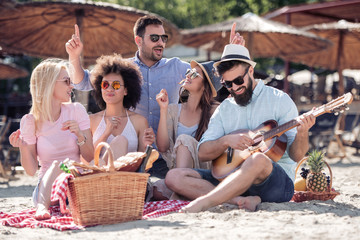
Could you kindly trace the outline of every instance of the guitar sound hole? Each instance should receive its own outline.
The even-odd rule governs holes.
[[[259,134],[257,135],[253,138],[254,142],[255,143],[251,146],[258,146],[263,140],[263,135]]]

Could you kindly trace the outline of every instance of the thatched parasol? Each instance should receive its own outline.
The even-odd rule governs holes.
[[[325,50],[312,53],[286,57],[286,59],[295,62],[300,62],[309,66],[316,67],[321,67],[332,70],[337,70],[340,76],[339,87],[339,95],[344,94],[344,84],[341,73],[343,69],[360,69],[360,61],[358,60],[360,55],[360,23],[352,23],[342,20],[334,23],[321,24],[304,27],[303,30],[310,31],[324,38],[328,39],[333,43],[331,47]]]
[[[300,27],[317,24],[334,22],[339,20],[344,19],[350,22],[360,22],[360,0],[347,0],[345,1],[336,1],[324,2],[308,4],[301,4],[283,7],[274,11],[267,13],[263,18],[269,19],[280,22],[290,24],[294,26]]]
[[[236,22],[236,31],[240,33],[246,40],[246,46],[249,50],[252,57],[276,57],[296,55],[300,53],[307,53],[320,50],[327,48],[330,44],[329,42],[311,33],[306,32],[290,26],[262,18],[252,13],[248,13],[243,16],[219,23],[181,31],[182,35],[182,44],[194,47],[200,47],[208,50],[222,52],[225,45],[229,43],[229,37],[231,29],[233,23]]]
[[[22,78],[28,76],[28,71],[14,64],[9,63],[5,63],[2,61],[0,61],[0,79],[11,79]]]
[[[67,54],[65,50],[65,44],[71,37],[74,32],[74,23],[78,23],[84,47],[83,55],[84,61],[93,62],[100,56],[104,54],[111,54],[115,52],[121,54],[125,57],[133,55],[137,49],[134,40],[133,27],[136,20],[140,17],[151,13],[133,8],[112,4],[96,2],[29,2],[25,3],[18,3],[14,8],[0,8],[0,45],[7,49],[21,51],[26,54],[39,57],[54,57],[67,58]],[[164,23],[164,27],[166,32],[170,37],[168,45],[175,43],[179,38],[180,35],[176,26],[165,19],[158,16]]]

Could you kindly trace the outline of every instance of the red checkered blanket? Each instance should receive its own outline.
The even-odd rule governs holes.
[[[28,227],[32,228],[39,227],[46,227],[55,229],[60,231],[67,230],[76,230],[83,229],[83,227],[75,224],[73,221],[70,211],[66,206],[66,191],[69,178],[73,176],[69,174],[61,174],[53,184],[52,189],[51,201],[59,201],[60,205],[50,207],[51,219],[39,221],[34,218],[36,209],[30,209],[15,213],[5,213],[0,211],[0,223],[5,226],[19,227],[17,228]],[[176,212],[189,203],[188,201],[174,200],[166,200],[168,201],[148,202],[144,204],[143,219],[153,218],[162,216],[172,212]]]

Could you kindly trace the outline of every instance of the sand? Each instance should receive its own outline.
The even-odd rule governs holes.
[[[200,213],[174,213],[157,218],[110,225],[91,227],[82,230],[61,232],[47,228],[16,228],[0,226],[0,239],[141,239],[249,239],[360,239],[360,156],[355,155],[354,149],[347,148],[348,157],[344,159],[336,158],[326,159],[332,168],[333,174],[333,187],[341,193],[332,201],[313,201],[298,203],[293,202],[283,203],[261,203],[256,212],[249,212],[245,210],[240,210],[231,205],[222,205]],[[36,182],[36,178],[27,176],[21,173],[17,173],[14,179],[7,183],[4,179],[0,179],[0,210],[4,212],[14,212],[27,209],[32,207],[31,194]]]

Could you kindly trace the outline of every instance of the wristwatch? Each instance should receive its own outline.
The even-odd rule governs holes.
[[[87,140],[85,135],[83,135],[84,139],[83,141],[79,142],[78,143],[78,139],[76,142],[78,146],[81,146],[85,144],[86,140]]]

